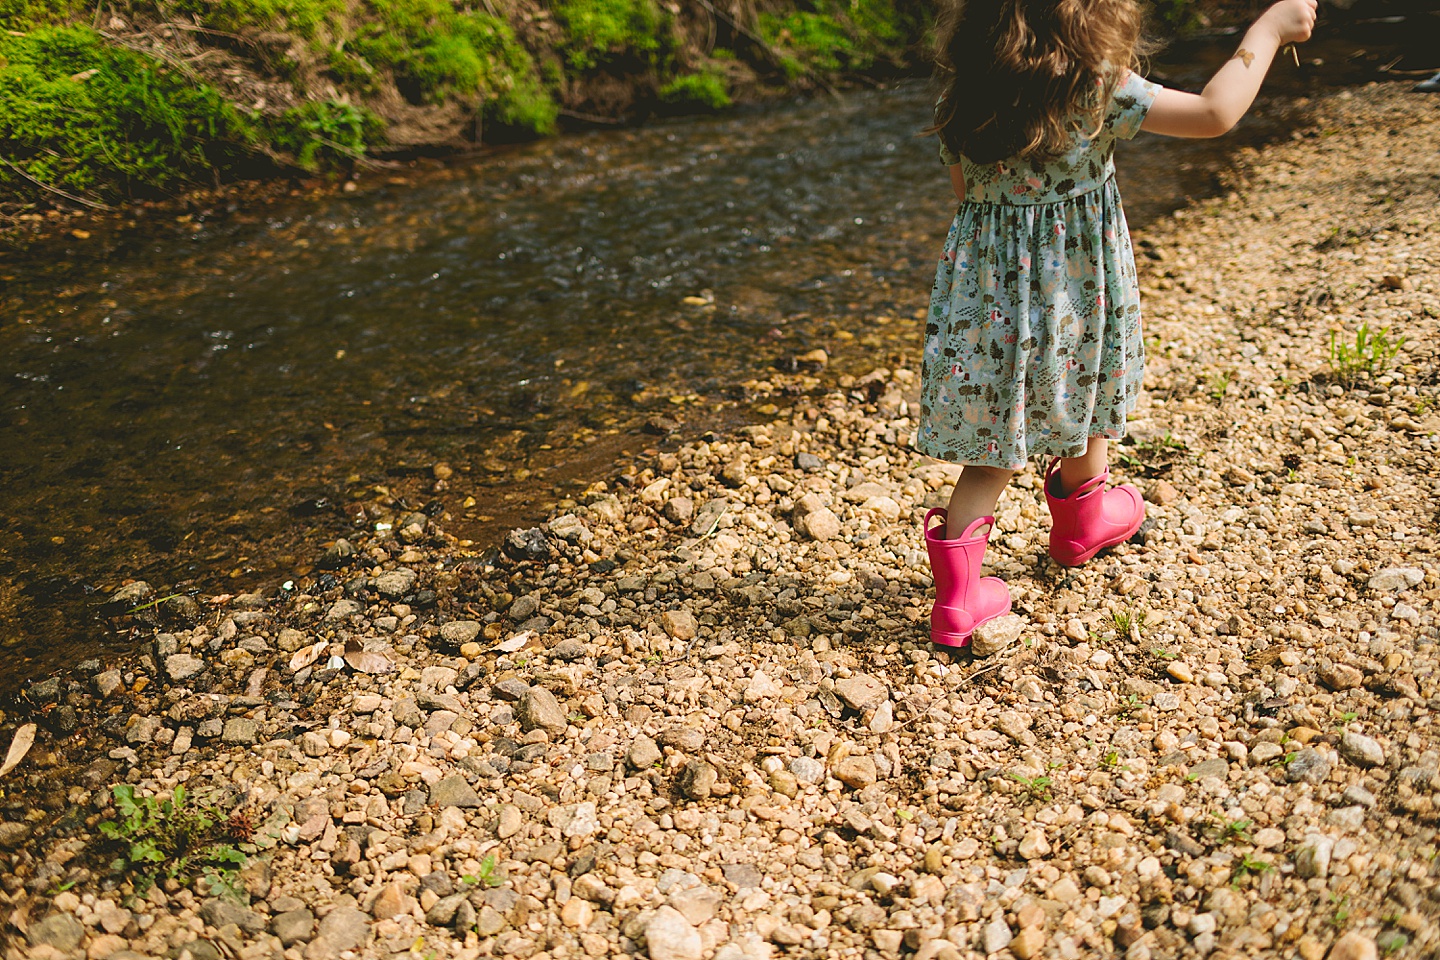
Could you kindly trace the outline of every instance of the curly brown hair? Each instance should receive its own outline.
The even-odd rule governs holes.
[[[936,109],[935,124],[925,132],[938,134],[951,152],[977,163],[992,163],[1012,156],[1050,160],[1069,149],[1077,133],[1094,135],[1102,124],[1106,105],[1126,69],[1137,69],[1145,16],[1136,0],[951,0],[937,22],[936,64],[945,92]]]

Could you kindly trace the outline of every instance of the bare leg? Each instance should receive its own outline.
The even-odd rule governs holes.
[[[1052,494],[1059,497],[1067,497],[1084,483],[1104,473],[1107,468],[1108,442],[1105,438],[1091,437],[1085,453],[1078,457],[1060,459],[1059,478],[1060,490],[1051,490]]]
[[[976,519],[993,514],[998,498],[1013,475],[1011,470],[967,464],[963,469],[949,501],[946,539],[955,539],[961,536],[969,525]]]

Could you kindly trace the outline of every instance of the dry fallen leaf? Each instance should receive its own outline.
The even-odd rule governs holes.
[[[33,745],[37,728],[35,723],[26,723],[19,728],[3,762],[0,766],[0,776],[3,776],[12,770],[21,762]]]
[[[526,646],[532,635],[533,631],[523,631],[502,642],[492,649],[496,651],[511,653],[519,651]]]
[[[396,667],[391,660],[382,653],[361,650],[353,651],[347,651],[344,656],[345,662],[355,671],[368,674],[386,674],[395,671]]]
[[[327,641],[320,641],[310,646],[301,648],[295,652],[290,661],[289,666],[292,671],[298,671],[315,663],[329,645]]]

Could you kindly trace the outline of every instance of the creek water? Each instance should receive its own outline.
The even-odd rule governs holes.
[[[359,192],[281,202],[260,211],[220,210],[159,231],[103,230],[0,263],[0,670],[0,693],[51,669],[126,646],[129,637],[97,614],[100,602],[127,579],[146,579],[159,592],[235,593],[309,575],[325,543],[376,519],[356,509],[379,498],[450,512],[447,530],[485,547],[505,528],[535,521],[580,482],[616,475],[636,452],[761,413],[736,385],[817,346],[833,355],[832,369],[860,372],[914,355],[933,266],[954,203],[933,141],[914,135],[927,120],[934,90],[920,83],[642,128],[587,133],[500,151],[469,162],[393,178],[370,173]],[[1125,145],[1119,164],[1132,229],[1212,189],[1236,145],[1289,134],[1281,100],[1223,144],[1144,138]],[[1161,72],[1194,85],[1194,70],[1230,41],[1191,49]],[[443,461],[456,472],[437,490],[431,467]],[[678,433],[668,441],[644,431],[659,420]],[[1291,92],[1321,80],[1290,78]]]

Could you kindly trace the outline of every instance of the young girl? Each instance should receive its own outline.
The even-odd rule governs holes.
[[[926,516],[926,539],[936,587],[931,636],[935,643],[963,647],[976,626],[1010,611],[1010,596],[1003,580],[979,575],[996,501],[1012,475],[1034,454],[1052,457],[1044,483],[1053,523],[1049,544],[1051,558],[1075,566],[1135,534],[1145,514],[1142,498],[1132,485],[1107,489],[1107,442],[1122,437],[1142,384],[1143,353],[1137,278],[1113,166],[1114,142],[1143,130],[1179,137],[1215,137],[1227,132],[1248,109],[1277,50],[1311,36],[1317,0],[1280,0],[1247,31],[1239,49],[1198,95],[1165,89],[1134,73],[1142,17],[1136,0],[961,0],[940,25],[938,59],[946,83],[934,126],[959,204],[939,266],[926,329],[919,450],[964,466],[947,508]]]

